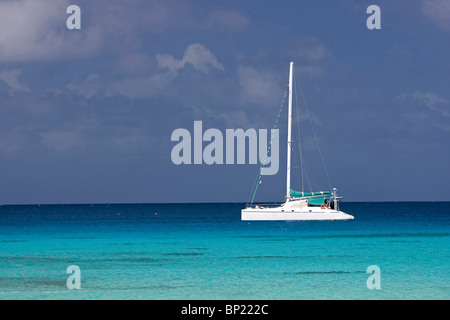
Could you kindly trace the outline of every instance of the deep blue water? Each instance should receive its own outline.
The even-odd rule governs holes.
[[[0,299],[450,299],[450,202],[391,202],[347,203],[343,202],[340,209],[356,217],[352,221],[258,222],[239,221],[243,204],[128,204],[0,206]],[[77,265],[81,271],[81,290],[69,290],[65,282],[69,276],[65,271],[69,265]],[[373,264],[380,268],[380,289],[369,289],[367,268]]]

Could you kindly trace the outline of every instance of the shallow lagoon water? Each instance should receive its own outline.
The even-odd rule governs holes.
[[[350,221],[333,221],[249,222],[240,220],[241,204],[125,204],[0,206],[0,299],[341,299],[450,299],[450,202],[397,202],[347,203],[343,202],[340,209],[356,217]],[[66,272],[69,265],[77,265],[81,271],[81,290],[69,290],[65,282],[69,276]],[[372,265],[379,266],[381,288],[369,290],[367,286],[367,268]]]

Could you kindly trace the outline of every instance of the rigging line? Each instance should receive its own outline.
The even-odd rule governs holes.
[[[307,106],[300,81],[300,79],[299,78],[298,82],[300,90],[305,107],[307,111],[307,113],[315,139],[319,152],[325,171],[328,181],[330,188],[331,191],[332,186],[328,173],[324,160],[319,144],[315,130],[313,125],[312,122],[308,107]]]
[[[257,181],[259,177],[259,176],[258,174],[255,178],[255,181],[254,181],[252,190],[247,201],[247,207],[250,204],[250,199],[252,195],[254,190],[255,190],[256,193],[256,190],[255,189],[257,185]],[[253,203],[253,199],[251,202],[252,203]]]
[[[295,90],[296,109],[298,126],[296,126],[298,137],[299,149],[300,163],[301,187],[301,191],[304,192],[304,170],[303,165],[304,167],[303,160],[303,156],[301,139],[300,128],[300,114],[299,110],[298,97],[297,90]],[[296,76],[296,74],[294,71],[294,82],[295,84],[297,80]]]
[[[266,163],[266,161],[270,152],[273,139],[274,135],[272,133],[272,129],[271,132],[271,136],[270,141],[265,158],[261,167],[260,166],[259,174],[254,190],[253,195],[251,201],[252,205],[258,188],[259,184],[261,184],[261,180],[262,172]],[[284,106],[288,91],[288,86],[285,90],[285,92],[276,120],[273,129],[276,129],[278,126],[279,119]]]
[[[309,191],[312,192],[313,192],[313,188],[311,182],[312,179],[311,178],[309,173],[307,172],[309,171],[306,171],[307,181],[309,187]]]
[[[315,190],[319,190],[321,189],[320,186],[314,178],[314,176],[311,172],[309,168],[305,167],[305,173],[307,177],[307,180],[310,192],[313,192],[315,188]]]
[[[271,191],[280,195],[284,198],[285,196],[285,194],[283,194],[273,188],[272,188],[265,184],[261,182],[260,184],[264,187]]]

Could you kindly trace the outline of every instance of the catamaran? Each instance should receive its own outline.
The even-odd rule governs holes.
[[[353,216],[339,210],[339,201],[342,197],[338,196],[336,187],[329,191],[306,192],[291,190],[291,173],[292,127],[292,104],[293,76],[294,62],[290,62],[290,67],[288,91],[288,126],[287,149],[287,164],[286,187],[285,202],[277,206],[271,206],[253,205],[253,200],[246,208],[241,210],[241,220],[335,220],[343,220],[354,219]],[[260,176],[257,183],[261,183],[261,174]]]

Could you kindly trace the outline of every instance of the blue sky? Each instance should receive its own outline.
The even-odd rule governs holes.
[[[290,60],[295,62],[331,181],[348,201],[449,201],[450,156],[450,1],[440,0],[375,1],[94,1],[0,0],[0,204],[46,203],[191,202],[247,202],[259,169],[259,165],[173,165],[170,155],[175,143],[169,139],[176,128],[185,128],[192,132],[194,120],[202,120],[204,129],[272,129],[287,83]],[[275,176],[265,178],[268,187],[283,193],[285,186],[285,124],[280,124],[280,172]],[[68,30],[66,9],[71,3],[81,7],[81,30]],[[366,8],[372,4],[381,7],[381,30],[368,30]],[[312,150],[312,136],[305,131],[304,155],[311,155],[310,168],[319,171],[321,163]],[[261,187],[257,197],[259,201],[280,201],[282,196]],[[318,184],[327,187],[321,172],[317,175]]]

